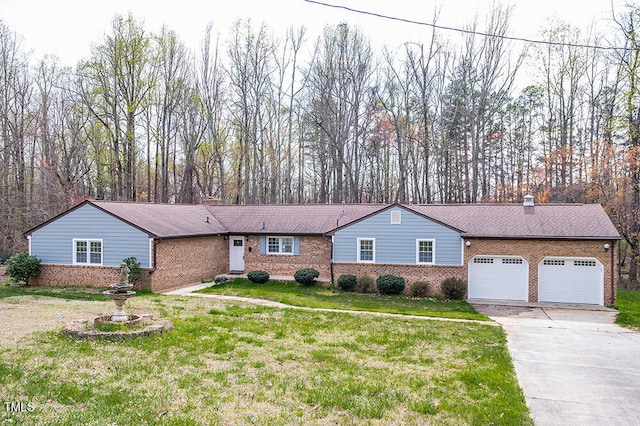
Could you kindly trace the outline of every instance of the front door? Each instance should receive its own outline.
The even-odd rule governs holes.
[[[244,271],[245,266],[244,261],[244,237],[229,237],[230,249],[229,251],[230,255],[230,271]]]

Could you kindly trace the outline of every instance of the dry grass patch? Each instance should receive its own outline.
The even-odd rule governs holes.
[[[234,424],[372,424],[531,424],[521,391],[517,384],[501,328],[480,324],[444,322],[259,307],[202,298],[182,298],[150,295],[132,299],[131,313],[143,310],[163,315],[175,325],[171,332],[150,338],[111,342],[72,340],[53,331],[39,332],[22,337],[18,347],[1,350],[0,385],[3,400],[34,402],[34,412],[2,412],[0,420],[36,424],[176,424],[185,425]]]

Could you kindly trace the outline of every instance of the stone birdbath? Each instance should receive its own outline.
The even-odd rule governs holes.
[[[129,321],[130,317],[124,310],[124,306],[127,299],[135,295],[137,292],[130,290],[133,288],[133,284],[129,282],[129,274],[130,270],[125,262],[122,262],[120,268],[120,279],[118,283],[110,284],[109,289],[103,292],[104,296],[114,301],[116,306],[116,311],[110,316],[110,321],[120,323]]]

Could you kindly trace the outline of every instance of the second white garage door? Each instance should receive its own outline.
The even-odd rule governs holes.
[[[603,304],[603,265],[595,258],[568,258],[546,257],[538,266],[538,289],[540,302],[576,303],[581,304]]]
[[[528,263],[521,257],[495,256],[475,256],[469,263],[469,278],[468,295],[469,299],[509,300],[524,301],[528,301]]]

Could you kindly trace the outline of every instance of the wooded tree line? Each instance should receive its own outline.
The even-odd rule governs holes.
[[[116,16],[102,38],[92,45],[91,55],[72,69],[47,56],[35,66],[19,36],[0,21],[0,249],[10,253],[26,248],[22,232],[85,198],[198,204],[204,197],[215,197],[227,203],[304,203],[373,202],[440,203],[519,202],[525,193],[535,194],[539,202],[599,202],[605,206],[627,242],[633,256],[638,257],[640,189],[640,40],[636,33],[640,12],[636,6],[616,12],[616,34],[587,33],[553,20],[541,33],[545,43],[526,44],[509,40],[510,8],[495,7],[481,25],[471,22],[461,43],[433,29],[428,42],[407,42],[401,47],[374,49],[366,33],[346,23],[326,27],[320,36],[311,37],[302,26],[277,35],[265,26],[239,19],[225,38],[206,28],[199,50],[190,50],[169,27],[152,34],[133,16]]]

